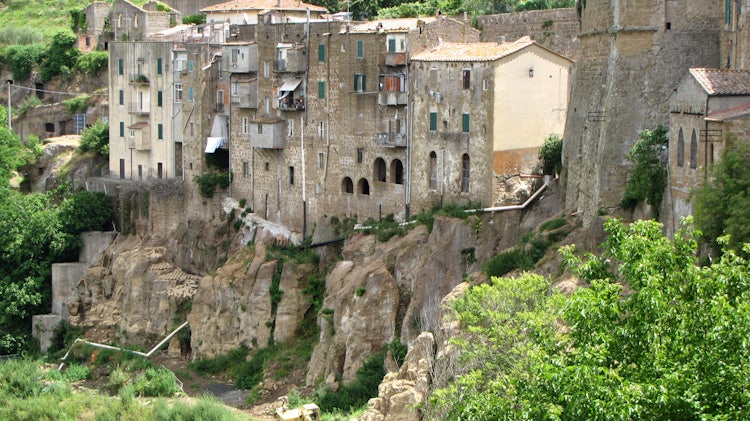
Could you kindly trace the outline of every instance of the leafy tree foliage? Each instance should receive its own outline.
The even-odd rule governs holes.
[[[702,231],[703,237],[716,251],[720,251],[717,239],[725,235],[729,235],[729,247],[738,251],[743,243],[750,242],[750,232],[746,229],[750,224],[750,167],[746,164],[750,158],[750,146],[743,142],[738,142],[731,139],[720,160],[712,167],[710,176],[702,186],[696,191],[696,226]]]
[[[543,174],[555,175],[560,173],[562,169],[562,157],[563,139],[557,135],[553,134],[546,138],[538,154],[538,158],[542,160],[542,168]]]
[[[628,153],[627,158],[636,165],[633,170],[626,186],[626,190],[621,205],[628,210],[636,207],[637,203],[644,200],[654,208],[657,218],[666,185],[666,162],[661,159],[663,150],[668,146],[667,128],[660,126],[653,130],[645,130],[641,132],[640,138]]]
[[[26,80],[30,77],[32,69],[37,65],[42,63],[46,56],[46,47],[41,44],[31,44],[29,45],[13,45],[8,47],[4,54],[4,62],[8,63],[13,74],[13,78],[17,80]]]
[[[88,76],[98,76],[108,65],[108,51],[92,51],[78,57],[76,63],[76,68]]]
[[[55,76],[68,73],[75,67],[80,51],[73,47],[77,39],[74,34],[70,32],[59,32],[53,38],[52,42],[47,50],[46,58],[41,66],[41,77],[44,82],[49,81]]]
[[[695,232],[688,226],[670,240],[661,235],[662,225],[653,221],[639,221],[627,227],[615,219],[604,224],[609,236],[601,256],[576,257],[571,246],[563,251],[565,259],[591,286],[576,291],[568,299],[550,289],[546,280],[530,273],[517,279],[493,279],[492,284],[474,287],[454,303],[457,317],[468,333],[453,342],[461,350],[464,372],[450,385],[434,393],[430,415],[435,418],[485,420],[518,419],[747,419],[750,414],[750,370],[746,361],[750,356],[750,262],[729,250],[709,267],[697,266]]]
[[[80,142],[79,149],[84,152],[90,150],[91,150],[105,157],[109,157],[109,126],[101,120],[97,120],[93,125],[87,128],[82,132]]]

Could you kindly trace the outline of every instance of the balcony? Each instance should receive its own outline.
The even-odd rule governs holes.
[[[144,73],[134,73],[129,75],[129,83],[132,85],[149,85],[150,81],[148,75]]]
[[[146,103],[132,102],[129,105],[128,109],[129,113],[133,114],[142,115],[148,115],[150,112],[150,104]]]
[[[225,111],[225,104],[223,103],[216,103],[215,109],[217,113],[219,113],[223,114]]]
[[[377,133],[376,138],[378,146],[382,147],[391,148],[403,148],[407,146],[407,141],[406,134],[400,133]]]
[[[232,93],[229,100],[234,104],[238,104],[239,108],[252,109],[257,108],[258,102],[258,97],[257,80],[252,80],[248,81],[237,81],[237,91]]]
[[[305,109],[305,97],[294,97],[290,96],[280,100],[278,108],[279,110],[288,111],[300,111]]]
[[[395,92],[383,91],[378,93],[378,105],[407,105],[408,101],[408,96],[406,92]]]
[[[129,139],[128,145],[130,149],[141,150],[150,150],[151,148],[150,142],[141,135],[135,136],[137,137]]]
[[[406,65],[406,52],[389,52],[381,55],[381,63],[387,66],[402,66]]]

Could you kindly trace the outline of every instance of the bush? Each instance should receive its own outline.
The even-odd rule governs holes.
[[[130,381],[130,376],[123,370],[119,367],[116,367],[110,374],[106,384],[104,388],[114,394],[118,394],[123,387]]]
[[[538,153],[538,158],[542,160],[542,170],[543,174],[553,175],[558,174],[562,171],[562,157],[563,139],[556,135],[550,135],[544,142]]]
[[[73,382],[90,378],[90,372],[89,368],[85,365],[79,364],[72,364],[67,366],[66,370],[64,371],[63,378],[69,382]]]
[[[206,22],[206,15],[202,14],[199,14],[195,15],[191,15],[183,16],[182,19],[182,23],[185,24],[193,24],[198,25],[207,23]]]
[[[533,268],[533,262],[531,256],[524,250],[520,248],[514,248],[512,249],[498,254],[487,260],[482,266],[482,271],[491,277],[493,276],[498,277],[502,276],[516,269],[523,269],[525,270]]]
[[[76,68],[87,76],[97,76],[108,67],[108,51],[92,51],[78,57],[76,61]]]
[[[20,26],[22,27],[8,25],[0,29],[0,45],[13,46],[36,44],[40,45],[44,41],[44,37],[38,30],[38,28],[33,28],[29,26]]]
[[[75,35],[69,32],[59,32],[53,38],[53,40],[46,52],[46,57],[41,66],[41,77],[43,81],[47,82],[51,80],[53,76],[70,74],[71,69],[75,67],[80,51],[76,49],[74,45],[76,41]]]
[[[46,47],[41,44],[32,44],[30,45],[13,45],[8,48],[5,53],[5,59],[13,73],[13,78],[19,81],[26,80],[30,77],[34,66],[41,64],[46,55]]]
[[[400,340],[394,338],[391,342],[388,347],[394,360],[400,367],[404,363],[408,349],[406,345],[400,342]]]
[[[199,191],[202,197],[207,198],[212,198],[216,192],[216,187],[227,188],[231,181],[231,173],[227,172],[208,172],[203,174],[194,176],[194,180],[199,187]]]
[[[136,392],[142,396],[151,397],[172,397],[180,391],[175,375],[166,368],[155,369],[151,368],[146,370],[142,375],[138,376],[133,384]]]
[[[366,290],[366,288],[364,287],[358,287],[355,291],[355,295],[358,297],[360,297],[365,294]]]
[[[76,235],[82,232],[100,230],[104,229],[106,224],[112,220],[113,216],[113,210],[111,198],[103,193],[82,190],[63,200],[59,207],[59,217],[62,231],[71,234]]]
[[[85,129],[81,134],[79,149],[80,151],[84,152],[91,150],[104,157],[109,157],[109,126],[101,120],[97,120],[94,124]]]
[[[626,209],[633,209],[637,203],[644,200],[653,207],[657,220],[659,215],[659,210],[666,185],[666,160],[662,160],[662,154],[668,146],[667,129],[661,125],[654,130],[645,130],[641,133],[640,138],[627,154],[628,159],[635,164],[627,184],[624,196],[621,202],[621,206]]]
[[[37,107],[43,104],[41,101],[36,95],[31,95],[25,98],[16,110],[16,114],[18,117],[22,117],[26,114],[29,109]]]
[[[4,362],[0,362],[0,390],[0,401],[12,398],[26,399],[36,396],[41,392],[43,385],[40,378],[41,374],[39,366],[35,361],[29,360],[9,360]]]
[[[362,406],[371,398],[377,396],[379,386],[385,374],[384,361],[384,353],[380,352],[367,359],[356,375],[357,379],[352,384],[344,385],[335,392],[326,392],[317,396],[316,401],[323,412],[331,412],[337,410],[348,410]]]

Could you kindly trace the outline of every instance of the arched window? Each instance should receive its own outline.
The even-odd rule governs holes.
[[[386,181],[386,165],[385,161],[381,158],[377,158],[374,163],[374,172],[373,176],[375,181],[384,182]]]
[[[137,15],[135,15],[134,20],[134,27],[137,28],[138,28],[139,20],[139,16]]]
[[[353,186],[353,182],[351,178],[347,177],[345,177],[342,182],[341,189],[342,193],[349,194],[353,194],[354,191]]]
[[[470,161],[468,154],[463,154],[462,158],[461,187],[461,193],[467,193],[469,190],[470,163]]]
[[[695,129],[693,129],[691,137],[690,152],[690,169],[697,169],[697,161],[698,145],[696,133]]]
[[[361,178],[358,182],[357,190],[358,194],[366,195],[370,195],[369,183],[368,182],[365,178]]]
[[[432,151],[429,156],[429,190],[437,190],[437,156],[436,152]]]
[[[682,127],[680,127],[678,136],[677,153],[677,166],[679,167],[683,167],[684,163],[684,146],[685,148],[684,141],[684,135]]]
[[[398,159],[394,159],[391,163],[390,168],[391,182],[395,184],[404,184],[403,177],[403,166],[402,162]]]

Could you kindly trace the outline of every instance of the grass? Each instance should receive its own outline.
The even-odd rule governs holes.
[[[0,28],[32,28],[43,36],[43,40],[50,41],[55,34],[63,30],[71,31],[71,21],[69,10],[74,9],[81,9],[91,3],[89,0],[12,0],[7,2],[7,7],[0,8]],[[0,36],[0,43],[4,40]]]

